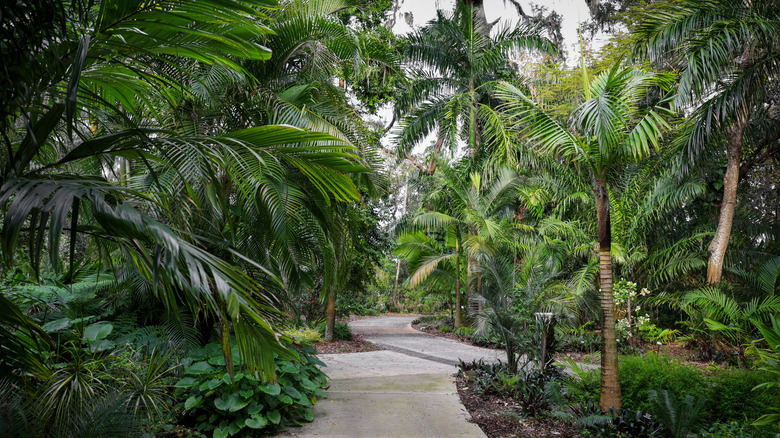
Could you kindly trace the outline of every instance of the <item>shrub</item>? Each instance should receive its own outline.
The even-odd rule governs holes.
[[[453,331],[451,327],[448,325],[441,325],[443,326],[439,326],[438,329],[439,331],[445,333],[449,333]]]
[[[463,338],[470,338],[473,333],[476,332],[474,328],[462,326],[455,330],[455,333],[458,337]]]
[[[718,423],[714,424],[706,430],[701,430],[697,436],[704,438],[768,438],[772,437],[775,438],[780,437],[780,433],[769,432],[761,430],[748,424],[733,421],[729,423]]]
[[[349,341],[353,341],[354,335],[351,329],[346,323],[336,322],[334,326],[334,339]],[[325,335],[326,325],[324,322],[318,325],[317,329],[320,335],[323,336]]]
[[[249,373],[237,372],[232,382],[225,370],[221,346],[217,344],[210,344],[203,348],[192,351],[184,361],[187,365],[184,372],[185,377],[177,382],[174,394],[179,402],[177,408],[186,411],[187,417],[193,419],[199,431],[213,431],[213,437],[225,437],[234,435],[249,434],[249,429],[257,429],[265,433],[272,432],[287,421],[310,421],[314,418],[310,407],[317,401],[317,397],[324,397],[322,390],[327,385],[326,376],[315,365],[324,365],[313,354],[313,348],[309,346],[298,349],[301,362],[294,362],[276,357],[277,383],[262,382]],[[234,346],[234,362],[238,367],[241,361]]]
[[[780,388],[773,388],[765,390],[752,390],[755,386],[773,380],[771,374],[759,371],[736,370],[718,372],[709,379],[708,401],[705,407],[707,420],[711,422],[748,421],[755,420],[766,411],[767,407],[780,406]]]
[[[319,331],[315,329],[307,328],[303,328],[299,329],[293,329],[281,331],[283,335],[287,336],[297,343],[302,344],[312,345],[321,341],[321,335]]]
[[[703,395],[706,387],[704,377],[696,368],[681,364],[665,356],[660,356],[654,353],[649,353],[644,356],[625,356],[621,357],[619,369],[623,406],[646,412],[652,412],[653,406],[650,400],[650,391],[668,390],[676,399],[683,399],[687,394],[696,398]]]
[[[766,391],[752,390],[756,385],[770,380],[772,377],[763,372],[739,370],[735,371],[721,371],[711,376],[704,375],[697,367],[682,364],[667,357],[653,353],[649,353],[644,356],[620,356],[620,377],[623,406],[648,412],[654,411],[649,396],[651,390],[667,390],[674,399],[683,400],[688,394],[697,399],[704,395],[706,402],[695,424],[696,428],[717,422],[753,420],[765,412],[767,406],[780,406],[780,389],[771,389]],[[591,372],[593,380],[598,381],[598,369]],[[599,388],[593,388],[597,394]]]

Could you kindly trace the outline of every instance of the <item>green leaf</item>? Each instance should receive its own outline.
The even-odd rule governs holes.
[[[208,390],[212,390],[218,387],[223,384],[224,379],[214,378],[208,382]],[[229,380],[228,378],[228,382],[229,384]]]
[[[285,393],[295,398],[301,398],[302,394],[295,388],[291,386],[285,386]]]
[[[254,414],[249,418],[245,421],[245,425],[251,428],[256,429],[260,429],[264,427],[268,424],[268,420],[260,414]]]
[[[250,389],[242,389],[244,390],[240,390],[239,393],[242,397],[246,398],[250,398],[254,395],[254,391]]]
[[[186,410],[190,410],[194,407],[198,406],[203,398],[200,396],[191,396],[185,401],[185,405],[184,405]]]
[[[52,321],[45,324],[41,327],[44,331],[51,333],[60,331],[70,326],[72,321],[67,318],[64,318]]]
[[[281,367],[281,371],[290,374],[295,374],[299,371],[294,366],[290,364],[286,364]]]
[[[258,386],[259,389],[265,393],[274,396],[278,395],[281,393],[281,389],[280,385],[276,384],[269,384],[271,385],[266,385]]]
[[[300,409],[298,412],[302,417],[305,421],[309,422],[313,421],[314,417],[314,416],[313,412],[309,409]]]
[[[281,415],[279,411],[277,410],[273,410],[269,412],[268,411],[267,416],[268,420],[272,422],[274,424],[279,424],[281,421]]]
[[[104,339],[111,333],[113,329],[113,325],[108,322],[97,322],[99,323],[92,324],[85,328],[82,340],[84,342],[91,342],[100,340]]]
[[[249,404],[249,400],[240,396],[238,393],[234,392],[215,399],[214,404],[216,408],[224,411],[235,412],[241,410]]]
[[[191,365],[185,369],[185,374],[197,374],[195,375],[204,374],[208,374],[214,372],[214,369],[208,362],[203,361],[197,362]]]
[[[229,433],[227,427],[219,426],[214,429],[213,438],[227,438]]]
[[[178,388],[182,388],[193,387],[197,381],[195,378],[191,377],[184,377],[175,384],[174,386]]]
[[[258,413],[261,412],[264,406],[256,401],[254,399],[250,404],[247,410],[248,415],[253,415]]]

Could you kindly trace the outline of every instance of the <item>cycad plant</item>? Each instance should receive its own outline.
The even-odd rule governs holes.
[[[667,125],[662,116],[673,114],[667,107],[672,98],[666,97],[649,106],[640,106],[640,102],[649,91],[669,88],[674,80],[671,75],[649,73],[641,70],[617,65],[590,81],[583,64],[583,82],[585,86],[585,100],[572,116],[570,126],[565,125],[546,113],[544,109],[514,86],[504,83],[498,86],[497,95],[504,103],[504,113],[513,120],[517,128],[538,152],[558,157],[573,165],[587,168],[591,175],[596,207],[600,266],[599,281],[601,296],[602,343],[602,361],[601,366],[602,386],[600,404],[603,410],[620,407],[620,391],[618,375],[613,293],[610,205],[608,183],[627,163],[640,160],[659,147],[660,135]]]
[[[656,391],[652,390],[649,394],[656,417],[671,438],[685,438],[695,423],[699,413],[703,407],[706,400],[703,396],[697,399],[688,394],[679,405],[666,390]]]

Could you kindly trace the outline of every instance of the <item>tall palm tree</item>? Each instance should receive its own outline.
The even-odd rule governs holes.
[[[522,25],[512,28],[500,29],[491,35],[491,28],[485,20],[481,6],[458,2],[453,13],[437,12],[437,17],[426,26],[408,37],[407,58],[411,72],[417,78],[406,93],[397,100],[395,107],[397,114],[403,116],[397,152],[402,157],[407,156],[413,148],[431,134],[436,133],[436,141],[432,151],[434,158],[427,167],[417,163],[420,169],[432,175],[436,166],[435,156],[443,146],[455,150],[459,141],[465,142],[472,158],[480,151],[482,142],[481,128],[494,113],[489,92],[490,84],[511,74],[508,63],[514,54],[523,49],[531,49],[547,53],[555,53],[555,46],[547,39],[542,37],[537,27]]]
[[[765,1],[723,0],[687,0],[673,5],[664,13],[648,16],[638,30],[643,40],[637,45],[637,53],[656,61],[662,61],[679,72],[680,80],[677,104],[695,109],[682,139],[681,170],[686,171],[705,156],[721,150],[724,142],[727,162],[723,183],[723,192],[716,232],[708,248],[707,284],[720,282],[736,209],[739,182],[751,168],[777,154],[780,149],[780,132],[777,128],[780,115],[767,109],[768,92],[780,74],[780,2],[776,0]]]
[[[6,266],[14,262],[20,242],[36,260],[47,252],[54,270],[61,265],[59,248],[63,231],[69,232],[69,272],[73,272],[75,245],[80,236],[86,236],[107,254],[135,266],[150,285],[157,299],[171,312],[183,305],[219,322],[228,368],[232,372],[229,334],[233,333],[249,367],[270,379],[274,374],[273,353],[295,356],[280,345],[272,325],[277,315],[270,286],[281,282],[268,268],[238,252],[232,241],[202,236],[189,220],[204,213],[199,200],[223,194],[210,188],[232,185],[247,201],[279,206],[291,198],[307,206],[300,186],[305,185],[325,202],[356,200],[361,196],[348,173],[366,171],[355,148],[332,136],[289,127],[257,126],[235,131],[215,127],[192,129],[177,122],[181,103],[192,95],[188,86],[198,80],[191,65],[221,66],[237,76],[249,77],[240,61],[268,59],[272,54],[261,42],[269,31],[263,9],[276,3],[260,1],[187,1],[135,2],[103,0],[94,11],[80,2],[51,2],[65,22],[51,38],[19,54],[28,64],[31,58],[53,63],[50,67],[36,65],[27,92],[2,102],[4,147],[0,173],[0,204],[4,220],[0,242]],[[137,176],[149,180],[147,185],[135,185],[115,174],[131,160]],[[290,172],[299,175],[298,186],[287,183]],[[20,31],[25,27],[25,11],[18,18]],[[30,56],[40,50],[47,56]],[[279,218],[273,208],[269,217]]]
[[[672,114],[666,107],[672,98],[666,97],[648,108],[640,109],[638,103],[650,89],[657,87],[668,89],[673,79],[672,75],[654,74],[615,65],[612,69],[599,75],[590,82],[583,66],[583,81],[585,85],[585,100],[572,118],[572,126],[566,126],[549,115],[537,104],[514,86],[504,83],[498,87],[497,96],[504,101],[503,111],[516,122],[518,128],[539,152],[557,156],[576,166],[587,168],[591,175],[597,213],[602,332],[602,351],[600,407],[605,410],[621,407],[613,296],[611,229],[608,179],[619,172],[625,163],[642,159],[656,149],[663,128],[668,127],[661,116]]]

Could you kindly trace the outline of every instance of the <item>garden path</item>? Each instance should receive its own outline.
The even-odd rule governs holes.
[[[327,366],[324,370],[331,379],[331,388],[326,392],[328,398],[320,401],[314,408],[315,420],[300,428],[292,428],[278,436],[309,437],[486,437],[476,424],[468,422],[469,416],[459,399],[453,378],[460,358],[466,361],[481,359],[495,361],[503,356],[503,351],[480,348],[422,333],[413,329],[411,323],[415,316],[370,318],[350,323],[353,332],[386,350],[359,353],[319,355]]]

